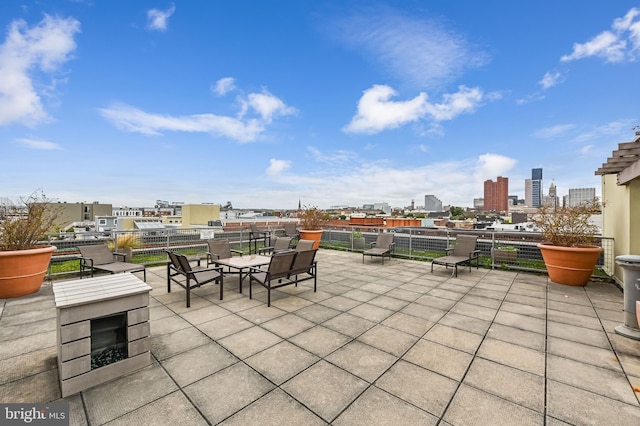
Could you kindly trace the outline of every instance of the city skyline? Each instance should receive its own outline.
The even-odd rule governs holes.
[[[602,188],[595,172],[620,143],[633,140],[632,127],[640,124],[633,98],[640,56],[640,8],[632,1],[583,5],[577,1],[555,2],[480,3],[471,1],[437,4],[350,1],[247,3],[96,2],[82,1],[48,3],[8,0],[0,4],[0,140],[4,154],[0,160],[0,196],[16,198],[41,188],[50,199],[72,202],[106,201],[118,206],[152,204],[157,198],[188,203],[232,203],[236,208],[296,209],[299,202],[324,208],[340,204],[387,203],[401,208],[432,193],[446,205],[468,207],[483,194],[483,182],[501,176],[509,177],[509,195],[525,196],[525,181],[536,167],[544,169],[544,187],[554,180],[558,194],[567,194],[570,188]]]

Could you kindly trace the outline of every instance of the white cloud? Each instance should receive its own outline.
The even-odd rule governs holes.
[[[113,123],[117,127],[123,130],[150,135],[160,135],[162,131],[204,132],[217,136],[227,137],[242,142],[249,142],[255,140],[259,134],[264,131],[264,127],[258,120],[252,119],[243,121],[235,118],[210,114],[196,114],[184,116],[174,116],[148,113],[134,107],[118,104],[108,108],[100,109],[102,116]]]
[[[349,168],[338,171],[330,168],[313,174],[288,174],[284,176],[275,177],[271,185],[280,184],[287,188],[282,190],[288,194],[309,194],[302,197],[302,203],[327,207],[331,205],[347,203],[355,206],[376,201],[385,201],[394,206],[405,206],[410,204],[411,199],[420,200],[424,199],[424,194],[433,193],[447,203],[459,206],[470,206],[474,197],[482,196],[483,181],[490,178],[495,179],[499,175],[507,176],[509,171],[517,164],[516,160],[498,154],[488,153],[475,158],[464,158],[454,161],[447,161],[412,167],[398,166],[384,162],[367,162],[354,158]],[[288,204],[284,200],[289,199],[291,204],[291,195],[273,194],[283,200],[282,205]],[[442,181],[442,171],[446,169],[447,181]]]
[[[175,11],[175,5],[172,4],[167,10],[151,9],[147,11],[147,29],[151,30],[164,31],[167,29],[168,18],[169,19]]]
[[[515,159],[498,154],[488,153],[479,156],[474,175],[476,176],[476,180],[483,182],[488,179],[494,179],[498,176],[505,176],[507,171],[511,170],[519,162]]]
[[[443,102],[436,104],[427,104],[426,107],[427,112],[432,115],[436,121],[444,121],[451,120],[460,114],[473,112],[483,99],[483,92],[478,88],[469,88],[465,86],[459,86],[456,93],[443,95]]]
[[[613,62],[634,61],[638,59],[640,52],[640,21],[636,19],[640,16],[640,8],[631,8],[624,17],[615,19],[610,30],[606,30],[595,36],[585,43],[574,43],[572,54],[561,56],[561,61],[565,62],[594,56],[604,58],[606,62]]]
[[[533,134],[534,137],[545,139],[554,138],[559,137],[565,135],[569,131],[576,127],[572,124],[561,124],[540,129]]]
[[[411,122],[416,122],[424,118],[429,118],[437,122],[450,120],[463,113],[474,111],[483,98],[482,90],[476,88],[468,88],[460,85],[457,93],[443,95],[443,103],[430,103],[426,93],[422,92],[411,100],[405,101],[390,101],[390,98],[397,95],[397,91],[386,85],[375,85],[365,91],[358,103],[357,113],[348,125],[342,129],[346,132],[375,134],[387,129],[395,128]]]
[[[321,152],[320,150],[314,147],[307,147],[307,150],[311,155],[315,161],[324,163],[333,164],[342,164],[349,163],[355,160],[357,157],[355,153],[350,151],[344,150],[338,150],[334,152],[330,153]]]
[[[164,131],[202,132],[209,133],[214,136],[231,138],[240,142],[250,142],[256,140],[266,129],[266,125],[271,123],[273,116],[283,116],[292,114],[295,110],[287,106],[275,96],[262,94],[250,94],[247,100],[241,100],[242,110],[238,118],[211,114],[196,114],[181,116],[175,116],[151,113],[146,112],[134,107],[122,104],[115,104],[107,108],[99,109],[101,115],[120,129],[150,135],[160,135]],[[258,113],[259,117],[245,117],[250,112]],[[258,95],[256,99],[253,95]]]
[[[374,61],[379,63],[395,76],[421,88],[434,87],[445,82],[452,81],[459,76],[467,69],[479,67],[488,62],[487,54],[474,49],[462,34],[453,32],[435,19],[417,18],[413,16],[405,16],[389,8],[376,8],[368,7],[364,13],[352,15],[342,19],[337,23],[338,29],[330,27],[341,40],[356,49],[362,50]]]
[[[6,39],[0,46],[0,112],[0,125],[16,122],[32,125],[49,119],[41,101],[41,96],[47,94],[47,85],[40,81],[33,81],[39,70],[45,75],[54,73],[59,67],[70,59],[71,52],[77,47],[73,36],[80,31],[80,23],[72,18],[62,18],[46,15],[36,26],[30,27],[22,20],[13,21],[8,28]],[[35,87],[42,87],[39,92]]]
[[[579,143],[605,137],[608,139],[613,138],[624,140],[629,139],[629,127],[633,125],[634,121],[635,120],[628,119],[618,120],[603,124],[604,125],[595,126],[590,129],[579,134],[569,141]]]
[[[266,174],[270,176],[274,176],[279,175],[283,172],[291,167],[291,161],[286,160],[270,159],[270,166],[266,170]]]
[[[227,78],[222,78],[218,80],[214,86],[210,89],[215,93],[221,96],[225,95],[231,91],[235,90],[235,82],[234,78],[230,77],[225,77]]]
[[[261,93],[250,93],[245,101],[243,101],[244,105],[242,116],[246,111],[248,106],[260,114],[261,118],[267,123],[271,123],[273,117],[283,116],[295,114],[296,112],[295,108],[289,107],[280,99],[274,96],[265,90]]]
[[[579,150],[580,154],[586,155],[587,154],[593,149],[594,145],[586,145]]]
[[[554,86],[561,82],[563,77],[561,73],[559,72],[546,72],[542,79],[537,83],[545,90]]]
[[[20,144],[32,149],[41,150],[61,150],[62,148],[56,143],[38,139],[26,138],[20,138],[15,140]]]
[[[343,130],[347,132],[360,133],[368,133],[373,134],[389,128],[395,128],[412,121],[416,121],[424,115],[424,111],[427,100],[427,96],[424,92],[409,101],[388,101],[393,96],[398,95],[391,87],[384,85],[375,85],[371,88],[366,90],[358,103],[358,111],[351,121]]]
[[[516,104],[520,105],[524,105],[527,104],[544,100],[546,98],[545,96],[538,93],[535,93],[522,98],[516,100]]]

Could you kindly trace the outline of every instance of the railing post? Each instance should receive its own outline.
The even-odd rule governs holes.
[[[413,229],[410,229],[409,232],[409,258],[412,258],[412,251]]]
[[[490,253],[491,261],[491,269],[495,269],[495,260],[494,255],[495,241],[496,235],[495,231],[491,233],[492,238],[491,239],[492,242],[491,247]]]

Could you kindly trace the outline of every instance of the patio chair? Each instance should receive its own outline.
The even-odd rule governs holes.
[[[125,262],[126,255],[123,253],[113,253],[105,243],[101,244],[77,246],[81,254],[80,261],[80,277],[82,279],[85,269],[89,269],[92,278],[96,270],[108,272],[112,274],[124,272],[143,272],[144,281],[146,282],[146,270],[145,265]]]
[[[231,258],[234,254],[242,256],[243,252],[239,250],[233,249],[231,248],[230,243],[228,239],[214,239],[206,241],[208,245],[207,258],[207,267],[212,264],[216,264],[216,259],[226,259]]]
[[[312,250],[315,242],[312,240],[307,240],[299,239],[297,243],[295,249],[295,250],[299,252],[302,251]]]
[[[313,286],[314,292],[316,292],[317,282],[317,263],[315,260],[315,256],[317,252],[317,249],[298,251],[293,263],[289,276],[290,280],[293,276],[293,280],[296,286],[299,282],[313,279],[314,283]]]
[[[279,251],[288,250],[290,249],[291,241],[292,239],[289,237],[276,237],[274,240],[274,244],[271,246],[258,249],[258,254],[269,254],[274,253]]]
[[[384,264],[384,255],[388,256],[390,260],[395,244],[393,241],[394,237],[394,233],[379,233],[376,242],[372,243],[370,248],[363,251],[363,263],[366,255],[371,256],[369,257],[378,256],[382,258],[382,264]]]
[[[277,288],[296,283],[289,278],[295,258],[298,252],[291,250],[289,251],[284,251],[273,253],[267,270],[262,270],[254,267],[250,268],[249,277],[249,290],[250,300],[252,297],[252,285],[254,281],[263,286],[267,291],[267,306],[270,307],[271,295],[271,290]]]
[[[253,246],[253,252],[257,254],[257,242],[262,241],[264,246],[267,246],[267,240],[270,239],[270,231],[266,230],[259,230],[256,223],[250,223],[249,240],[249,252],[252,253],[252,244]]]
[[[186,290],[186,307],[190,308],[190,292],[192,288],[199,287],[210,282],[216,282],[220,286],[219,295],[219,299],[223,301],[223,275],[221,267],[215,267],[207,268],[199,266],[192,267],[187,257],[182,254],[170,251],[166,251],[170,260],[167,265],[167,292],[171,293],[171,282],[177,284]],[[183,277],[182,281],[178,277]]]
[[[300,237],[299,232],[297,228],[297,224],[294,222],[287,222],[283,224],[284,231],[284,235],[285,237],[289,237],[293,239],[299,239]]]
[[[472,261],[475,260],[475,265],[478,270],[479,256],[480,251],[475,249],[478,237],[473,235],[457,235],[455,245],[451,248],[446,248],[446,256],[433,259],[431,265],[431,271],[433,274],[433,265],[435,264],[444,265],[445,267],[452,266],[453,268],[452,275],[457,277],[457,271],[458,265],[463,265],[468,264],[470,272],[472,265]]]

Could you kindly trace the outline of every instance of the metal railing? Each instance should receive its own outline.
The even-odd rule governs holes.
[[[532,232],[474,231],[451,229],[409,228],[383,229],[361,229],[346,227],[341,229],[324,229],[321,241],[321,248],[360,252],[362,248],[354,247],[352,237],[354,229],[361,231],[365,241],[365,247],[370,247],[376,240],[379,232],[394,232],[395,251],[392,256],[422,261],[430,261],[445,254],[445,249],[451,246],[458,234],[471,234],[479,236],[476,247],[480,252],[480,267],[539,272],[546,272],[540,251],[536,245],[541,242],[541,234]],[[139,245],[132,249],[133,255],[132,262],[153,265],[167,263],[166,249],[174,250],[192,257],[205,258],[207,250],[207,239],[229,239],[232,248],[249,253],[249,230],[228,231],[205,229],[165,229],[160,230],[114,231],[102,233],[62,233],[49,236],[48,242],[57,247],[50,265],[49,278],[77,273],[79,269],[79,255],[78,246],[109,242],[114,250],[119,250],[117,243],[128,239],[121,237],[132,234]],[[610,238],[601,238],[595,242],[604,248],[596,266],[597,276],[608,277],[613,273],[614,263],[614,240]],[[271,237],[284,235],[284,229],[271,229]]]

